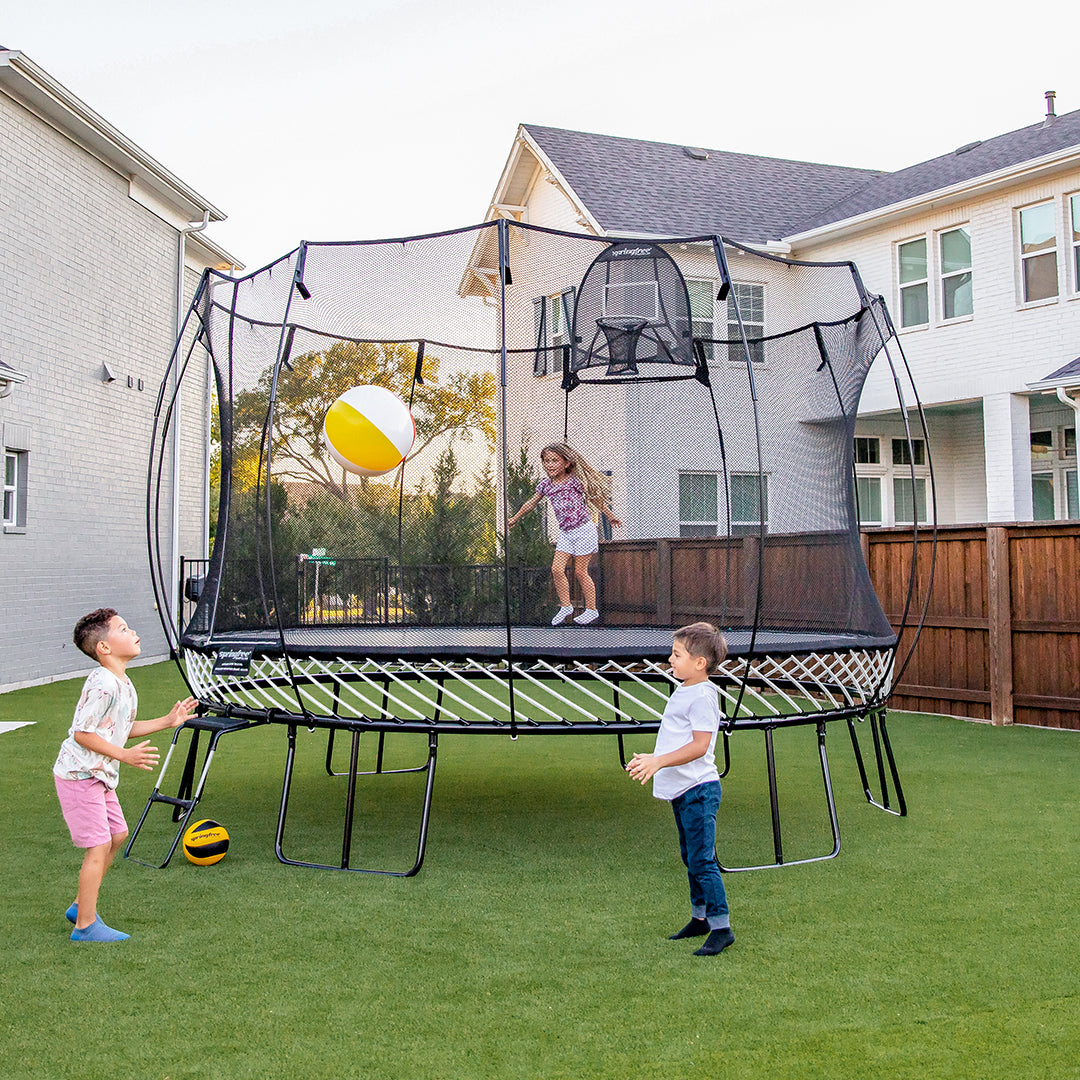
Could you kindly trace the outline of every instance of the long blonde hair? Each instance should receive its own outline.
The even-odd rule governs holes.
[[[575,450],[564,442],[547,444],[541,452],[541,458],[548,453],[555,453],[568,462],[568,474],[576,475],[584,488],[587,502],[602,510],[606,510],[610,502],[612,484],[611,478],[595,469]]]

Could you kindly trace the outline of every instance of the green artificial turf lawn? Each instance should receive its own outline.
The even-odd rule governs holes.
[[[693,957],[694,943],[666,939],[687,917],[687,892],[670,809],[623,775],[613,737],[443,737],[440,747],[429,847],[420,875],[407,879],[285,867],[272,854],[286,743],[284,728],[266,727],[223,737],[197,816],[223,821],[231,833],[231,851],[217,867],[191,867],[179,853],[164,871],[119,860],[102,887],[100,912],[133,938],[118,946],[74,946],[62,913],[74,894],[78,863],[53,793],[50,770],[78,694],[77,680],[0,695],[0,721],[32,719],[35,725],[1,734],[5,941],[0,956],[0,1078],[26,1078],[505,1078],[536,1077],[1051,1078],[1080,1076],[1077,903],[1080,874],[1080,735],[1065,732],[991,727],[936,717],[894,713],[888,722],[910,810],[906,819],[889,816],[865,804],[844,726],[830,726],[829,745],[844,847],[836,861],[725,876],[737,943],[718,958]],[[324,774],[325,733],[302,733],[285,851],[294,858],[332,862],[340,857],[344,780]],[[414,858],[422,776],[385,776],[360,781],[353,864],[408,867]],[[761,735],[737,734],[719,818],[721,861],[739,865],[769,859],[772,847]],[[813,728],[777,733],[786,858],[824,852],[830,845]],[[143,718],[162,714],[184,690],[173,667],[133,668]],[[157,775],[124,768],[119,792],[130,823],[136,822]],[[161,858],[170,838],[167,810],[157,807],[135,854]],[[400,736],[387,744],[389,767],[423,763],[426,739]],[[370,767],[376,736],[363,737],[364,761]],[[645,736],[628,741],[628,750],[650,748]],[[165,790],[180,780],[176,761]]]

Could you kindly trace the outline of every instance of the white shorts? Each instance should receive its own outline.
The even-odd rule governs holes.
[[[597,525],[591,521],[587,521],[582,524],[565,532],[560,531],[559,537],[556,545],[556,551],[575,556],[581,556],[590,555],[598,551],[598,532]]]

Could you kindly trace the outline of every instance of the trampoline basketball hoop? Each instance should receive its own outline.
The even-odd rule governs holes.
[[[575,345],[571,370],[574,374],[595,367],[606,367],[606,377],[640,376],[639,363],[694,367],[689,296],[685,280],[673,257],[656,244],[617,242],[604,249],[593,261],[579,287],[574,311],[573,338]]]

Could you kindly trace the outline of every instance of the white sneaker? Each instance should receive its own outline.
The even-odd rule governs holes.
[[[574,610],[572,606],[565,606],[560,608],[551,621],[551,626],[556,626],[565,623]]]
[[[595,621],[599,618],[599,612],[594,609],[586,609],[572,621],[578,624],[583,625],[591,623]]]

